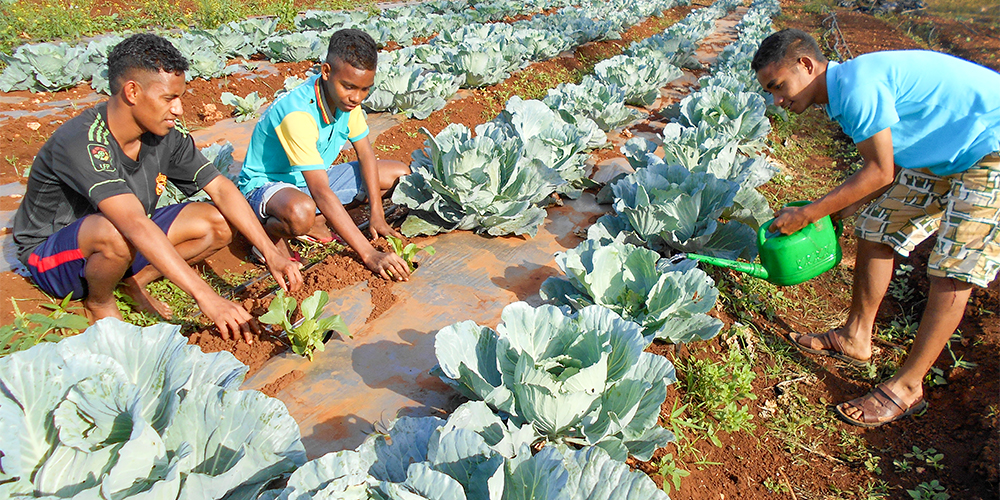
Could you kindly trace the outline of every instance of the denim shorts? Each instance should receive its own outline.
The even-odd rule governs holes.
[[[367,193],[358,160],[332,166],[327,171],[330,188],[343,205],[366,199]],[[262,223],[268,218],[266,211],[267,203],[274,194],[286,188],[293,188],[312,196],[307,187],[300,187],[286,182],[277,181],[273,182],[266,182],[246,195],[247,201]]]

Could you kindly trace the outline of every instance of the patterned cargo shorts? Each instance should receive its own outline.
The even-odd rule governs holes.
[[[855,233],[860,239],[889,245],[902,256],[907,256],[920,243],[938,230],[937,240],[928,262],[928,275],[951,278],[984,287],[994,280],[1000,270],[1000,153],[989,154],[965,172],[940,177],[925,170],[902,169],[890,189],[862,212],[855,223]]]

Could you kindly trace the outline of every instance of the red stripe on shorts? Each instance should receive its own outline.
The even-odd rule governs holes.
[[[29,265],[36,268],[38,272],[43,273],[67,262],[84,258],[80,249],[70,249],[47,257],[41,258],[36,254],[32,253],[29,257],[28,262]]]

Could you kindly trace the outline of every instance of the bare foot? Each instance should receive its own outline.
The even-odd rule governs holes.
[[[99,302],[88,297],[82,301],[88,320],[92,323],[104,318],[109,317],[124,320],[118,308],[116,303],[113,299],[109,302]]]
[[[155,314],[166,320],[172,319],[172,311],[167,304],[150,296],[143,286],[141,286],[135,281],[134,277],[123,279],[122,285],[124,292],[134,300],[138,309],[148,313]]]
[[[321,215],[317,215],[311,229],[305,235],[321,242],[327,242],[333,239],[333,234],[331,230],[327,225],[325,217]]]

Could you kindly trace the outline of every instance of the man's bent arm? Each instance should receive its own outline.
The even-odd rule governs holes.
[[[844,182],[811,204],[801,207],[789,207],[778,211],[771,227],[785,234],[791,234],[826,215],[837,213],[848,207],[856,207],[865,201],[869,201],[891,184],[895,177],[895,169],[891,133],[890,129],[886,128],[856,145],[863,158],[864,164],[862,168],[853,174]]]
[[[369,198],[370,214],[370,233],[375,239],[380,235],[390,235],[401,237],[399,233],[389,226],[385,219],[381,196],[381,185],[376,157],[369,138],[367,136],[352,144],[357,154],[361,172]]]
[[[146,214],[138,198],[131,194],[120,194],[102,200],[98,205],[99,210],[138,251],[142,253],[156,269],[194,298],[206,316],[214,322],[224,338],[228,340],[230,331],[234,335],[242,331],[246,341],[251,342],[250,329],[257,330],[256,325],[252,323],[250,314],[240,306],[221,297],[199,277],[177,252],[165,234]]]
[[[251,244],[262,251],[267,267],[278,283],[285,291],[298,289],[303,284],[298,264],[282,256],[267,235],[245,198],[231,181],[222,176],[217,176],[203,189],[209,195],[224,218],[249,240]]]

